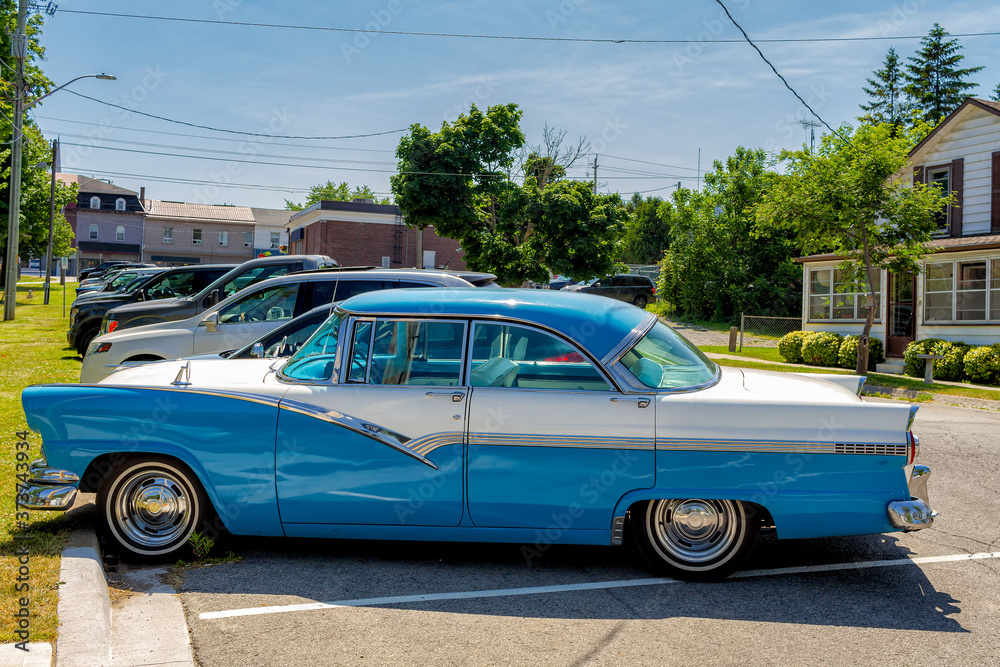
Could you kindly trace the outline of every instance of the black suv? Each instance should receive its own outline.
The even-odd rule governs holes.
[[[656,302],[655,287],[652,280],[645,276],[626,274],[620,274],[593,281],[589,284],[573,285],[564,288],[562,290],[593,294],[612,298],[633,304],[640,308],[644,308],[647,304]]]
[[[70,310],[70,325],[67,335],[69,345],[75,347],[82,356],[85,352],[91,341],[99,332],[104,316],[110,309],[127,304],[188,296],[198,292],[237,266],[233,264],[178,266],[146,277],[130,285],[128,291],[97,295],[90,298],[78,300]]]
[[[181,320],[200,313],[245,288],[266,279],[306,270],[337,267],[337,262],[325,255],[292,255],[288,256],[273,256],[250,260],[241,264],[192,296],[163,300],[153,303],[134,303],[114,308],[107,313],[101,327],[101,333],[107,333],[137,326]]]
[[[126,260],[115,260],[101,263],[100,265],[79,271],[78,277],[78,283],[92,276],[103,274],[105,271],[113,266],[129,264],[132,262]]]

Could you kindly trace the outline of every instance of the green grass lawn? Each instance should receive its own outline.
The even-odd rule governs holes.
[[[40,279],[24,278],[26,284],[18,284],[15,320],[0,322],[0,460],[0,589],[3,593],[0,617],[0,643],[17,642],[12,616],[25,592],[14,591],[20,565],[14,549],[27,546],[29,554],[29,600],[31,641],[53,641],[57,628],[56,612],[60,555],[68,527],[62,513],[27,512],[27,530],[20,530],[16,523],[19,518],[15,507],[17,432],[27,430],[20,398],[22,389],[31,384],[53,382],[75,382],[79,379],[80,359],[75,350],[68,348],[65,336],[69,320],[62,317],[62,289],[57,282],[53,285],[48,306],[44,305]],[[30,459],[37,458],[40,436],[30,433]],[[66,285],[67,314],[74,295],[75,282]]]
[[[705,352],[737,356],[768,361],[783,362],[783,361],[776,347],[745,347],[740,351],[730,352],[727,346],[701,346],[698,348]]]

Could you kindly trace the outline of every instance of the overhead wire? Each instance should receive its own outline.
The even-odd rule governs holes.
[[[642,39],[620,38],[592,38],[454,33],[440,33],[421,31],[406,31],[360,28],[349,28],[325,26],[251,22],[196,18],[160,16],[86,10],[60,9],[63,13],[83,15],[203,24],[326,32],[377,34],[405,36],[552,42],[630,44],[653,44],[738,43],[744,41],[739,39]],[[762,43],[798,43],[915,40],[924,39],[924,35],[907,36],[879,36],[811,38],[774,38],[757,40]],[[1000,32],[957,33],[956,37],[997,36]]]

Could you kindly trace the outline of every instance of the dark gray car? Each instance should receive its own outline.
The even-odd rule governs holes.
[[[640,308],[645,308],[647,304],[656,302],[655,286],[650,278],[644,276],[627,274],[619,274],[599,279],[588,284],[574,285],[563,288],[564,290],[604,296],[633,304]]]
[[[181,320],[200,313],[245,288],[267,279],[305,270],[337,267],[337,263],[326,255],[291,255],[264,257],[244,262],[193,296],[155,301],[134,303],[114,308],[106,314],[101,326],[101,333],[107,333],[137,326]]]

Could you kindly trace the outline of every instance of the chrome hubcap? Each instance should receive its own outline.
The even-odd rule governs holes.
[[[140,473],[127,480],[118,495],[114,510],[116,522],[125,536],[134,542],[149,547],[156,547],[172,543],[190,528],[189,491],[179,478],[163,470]]]
[[[732,501],[726,500],[683,499],[659,501],[650,507],[652,514],[650,524],[654,531],[656,539],[656,547],[668,558],[695,564],[711,561],[723,555],[741,538],[740,523],[737,519],[738,510]]]

